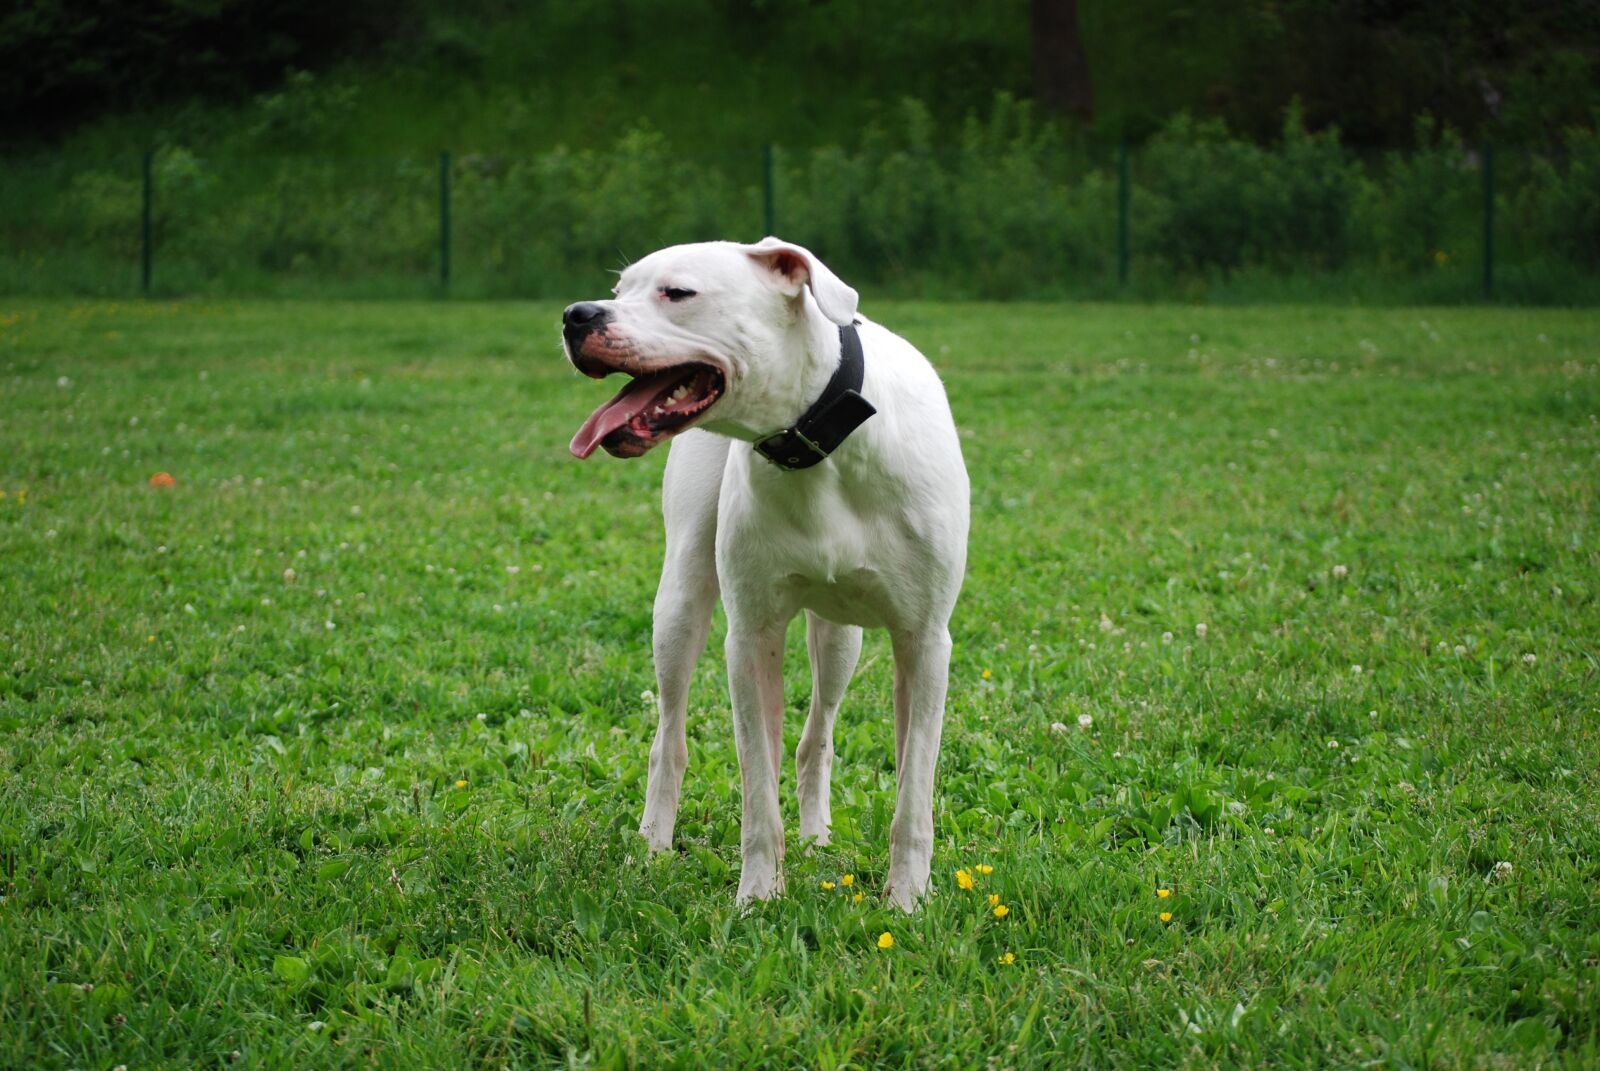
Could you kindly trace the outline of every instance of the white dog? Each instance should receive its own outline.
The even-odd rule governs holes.
[[[670,846],[685,768],[687,691],[720,591],[728,621],[726,652],[743,798],[740,902],[782,893],[784,838],[778,792],[783,732],[782,660],[787,623],[804,609],[814,689],[796,757],[801,837],[827,844],[833,722],[860,652],[862,627],[888,628],[893,645],[897,786],[886,897],[909,912],[928,887],[933,837],[932,788],[940,742],[951,648],[948,624],[963,579],[969,522],[969,483],[943,385],[926,359],[907,341],[856,314],[858,295],[806,249],[771,238],[755,245],[715,242],[664,248],[623,271],[612,300],[574,304],[564,312],[564,343],[569,360],[587,376],[627,373],[633,381],[585,421],[569,447],[581,459],[600,448],[630,458],[677,434],[666,466],[663,497],[667,552],[654,608],[653,641],[660,721],[651,754],[641,832],[654,851]]]

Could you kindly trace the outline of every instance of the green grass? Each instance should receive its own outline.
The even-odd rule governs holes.
[[[937,807],[936,894],[914,919],[881,905],[893,784],[890,656],[872,635],[838,726],[834,848],[788,859],[788,897],[736,912],[738,785],[720,656],[703,660],[691,698],[691,758],[677,854],[645,861],[635,834],[651,730],[648,618],[660,551],[657,491],[662,459],[571,461],[565,439],[604,392],[559,361],[553,304],[83,304],[0,301],[0,648],[0,1067],[565,1066],[1594,1067],[1600,1062],[1600,740],[1596,740],[1600,313],[1566,311],[875,304],[866,310],[919,343],[946,375],[974,481],[971,567],[961,603]],[[792,749],[808,689],[796,628],[788,665]],[[956,868],[993,864],[977,893],[956,888]],[[819,888],[851,872],[864,900]]]

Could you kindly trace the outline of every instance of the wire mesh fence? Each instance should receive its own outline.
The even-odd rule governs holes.
[[[54,161],[0,164],[0,290],[30,293],[534,297],[597,293],[627,261],[670,243],[718,238],[753,240],[771,231],[814,248],[857,286],[930,297],[1191,296],[1223,286],[1266,297],[1327,294],[1415,300],[1588,300],[1600,273],[1600,156],[1591,140],[1557,154],[1466,145],[1446,139],[1404,150],[1359,152],[1308,134],[1268,148],[1182,129],[1144,145],[1086,147],[979,136],[953,149],[911,145],[683,154],[644,134],[625,136],[614,148],[511,156],[468,153],[406,158],[213,156],[181,147],[91,164]]]

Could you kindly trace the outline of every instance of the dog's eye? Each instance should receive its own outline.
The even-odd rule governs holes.
[[[663,287],[661,293],[670,301],[675,302],[679,302],[687,299],[696,296],[696,291],[684,288],[670,287]]]

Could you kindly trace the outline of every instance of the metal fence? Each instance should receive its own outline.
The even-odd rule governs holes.
[[[630,144],[612,150],[515,156],[441,153],[430,159],[328,157],[216,158],[174,147],[97,167],[60,161],[0,164],[0,291],[123,294],[560,296],[592,292],[626,261],[671,242],[777,234],[810,245],[859,285],[926,296],[1090,296],[1184,294],[1245,279],[1270,296],[1273,281],[1299,280],[1284,293],[1399,293],[1416,300],[1526,299],[1583,300],[1595,289],[1589,239],[1551,236],[1572,190],[1583,176],[1565,159],[1515,151],[1508,177],[1493,146],[1442,146],[1426,152],[1351,152],[1273,164],[1289,150],[1117,145],[1094,150],[982,145],[955,152],[912,149],[786,151],[770,144],[744,153],[681,155],[647,139]],[[1503,295],[1500,277],[1509,270],[1514,285]]]

